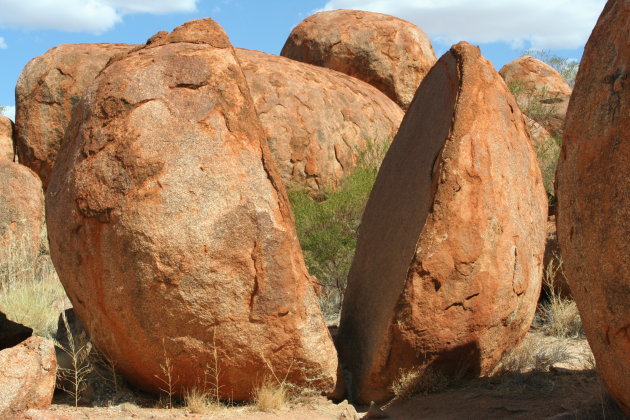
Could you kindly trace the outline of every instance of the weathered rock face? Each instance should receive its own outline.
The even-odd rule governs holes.
[[[70,120],[72,112],[83,94],[93,82],[96,76],[114,55],[128,51],[135,46],[122,44],[70,44],[55,47],[44,54],[31,60],[22,71],[16,86],[16,146],[20,162],[29,167],[40,176],[45,190],[48,185],[50,174]]]
[[[8,118],[4,116],[0,115],[0,160],[5,160],[14,161],[13,131],[13,122]]]
[[[514,99],[490,62],[481,57],[479,49],[461,42],[444,55],[423,81],[382,164],[362,220],[355,257],[350,272],[341,317],[338,344],[342,366],[350,378],[350,396],[361,402],[382,401],[391,396],[389,386],[402,369],[425,365],[451,373],[487,374],[506,352],[519,342],[529,328],[540,292],[547,209],[547,201],[535,155],[529,140],[523,117]]]
[[[38,254],[40,247],[40,238],[42,231],[44,208],[44,201],[40,179],[31,170],[20,164],[5,160],[0,160],[0,265],[10,263],[18,266],[21,260],[27,260],[34,259]]]
[[[361,81],[335,71],[298,62],[289,59],[251,50],[237,50],[237,55],[249,85],[259,116],[267,135],[272,153],[285,185],[302,186],[315,190],[325,187],[334,187],[357,166],[360,151],[365,151],[370,141],[376,146],[391,142],[403,117],[403,111],[380,91]]]
[[[114,360],[118,370],[132,382],[151,392],[158,392],[167,376],[162,368],[168,360],[172,367],[175,392],[202,385],[205,372],[218,372],[221,396],[238,400],[249,400],[253,386],[272,369],[297,385],[327,390],[335,385],[336,355],[306,270],[292,220],[290,208],[234,50],[222,29],[210,19],[188,22],[168,34],[160,31],[147,45],[113,61],[103,70],[73,117],[68,140],[55,167],[47,195],[47,215],[52,259],[76,312],[97,347]]]
[[[15,418],[19,412],[32,408],[45,408],[49,406],[52,400],[55,384],[57,367],[53,342],[39,337],[31,337],[17,345],[0,351],[0,418]]]
[[[609,0],[606,5],[586,45],[567,115],[564,140],[556,178],[558,206],[557,219],[558,238],[566,275],[581,316],[587,338],[595,356],[597,368],[609,391],[626,413],[630,415],[630,294],[630,241],[630,177],[630,77],[630,3],[626,1]]]
[[[6,315],[0,310],[0,350],[12,347],[20,343],[28,338],[32,335],[32,329],[7,319]]]
[[[524,115],[525,120],[532,143],[535,149],[542,146],[552,136],[543,126],[531,118],[526,115]]]
[[[336,70],[360,79],[376,87],[397,103],[404,109],[408,108],[421,81],[437,60],[429,39],[423,31],[411,23],[389,15],[353,10],[335,10],[316,13],[303,21],[293,29],[282,50],[281,55],[296,60]]]
[[[541,124],[554,136],[561,136],[564,121],[571,92],[571,88],[565,79],[553,68],[547,64],[533,57],[524,56],[505,64],[499,72],[507,84],[515,91],[517,100],[523,110],[532,118]]]

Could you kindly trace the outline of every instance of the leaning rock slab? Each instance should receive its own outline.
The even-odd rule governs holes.
[[[29,409],[39,409],[48,407],[51,403],[55,386],[57,367],[53,342],[39,337],[31,337],[17,345],[0,351],[0,418],[16,418],[21,411]]]
[[[505,64],[499,72],[506,82],[516,94],[516,99],[528,116],[534,119],[545,127],[552,135],[561,137],[563,125],[571,92],[571,88],[565,79],[553,68],[542,61],[530,56],[524,56]]]
[[[16,86],[16,146],[20,162],[29,167],[41,177],[44,189],[48,186],[50,174],[71,118],[72,112],[83,94],[93,82],[96,76],[113,56],[127,51],[135,46],[122,44],[68,44],[55,47],[44,54],[31,60],[22,71]]]
[[[292,30],[282,50],[281,55],[296,60],[336,70],[360,79],[376,87],[397,103],[404,109],[408,108],[421,81],[436,61],[436,57],[429,39],[423,31],[411,23],[389,15],[353,10],[336,10],[316,13],[303,21]]]
[[[0,115],[0,160],[5,160],[14,161],[13,130],[14,125],[12,121],[8,118],[4,116]]]
[[[237,55],[248,83],[259,116],[267,135],[277,167],[286,186],[298,186],[316,190],[325,187],[334,187],[357,166],[360,154],[369,146],[377,148],[386,147],[394,137],[404,114],[396,104],[375,88],[359,80],[335,71],[260,52],[238,49]]]
[[[0,266],[10,264],[15,268],[19,268],[25,262],[31,262],[39,253],[44,214],[44,199],[40,180],[35,173],[23,165],[6,160],[0,160]]]
[[[630,280],[630,182],[630,64],[630,2],[611,0],[606,5],[586,45],[567,115],[564,139],[556,179],[558,205],[557,218],[558,241],[563,260],[566,277],[579,310],[586,334],[597,363],[597,369],[612,396],[616,399],[626,414],[630,415]]]
[[[108,63],[74,115],[70,134],[54,170],[47,194],[47,216],[52,258],[78,317],[99,349],[115,362],[118,370],[134,384],[157,394],[164,388],[171,365],[172,387],[178,394],[218,378],[221,397],[246,401],[265,375],[280,375],[296,385],[326,391],[335,386],[336,354],[305,267],[288,202],[242,72],[227,36],[213,20],[205,19],[186,23],[169,34],[160,31],[143,47]]]
[[[349,379],[350,396],[359,402],[383,401],[391,397],[390,385],[400,372],[418,366],[428,366],[448,373],[488,374],[506,352],[524,337],[533,318],[541,286],[541,273],[546,231],[547,201],[536,159],[521,112],[501,78],[476,47],[460,42],[443,56],[423,81],[383,162],[363,217],[342,310],[338,338],[338,347],[343,370]]]

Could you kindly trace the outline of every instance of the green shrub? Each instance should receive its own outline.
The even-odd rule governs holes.
[[[546,63],[559,72],[562,77],[568,82],[571,87],[575,85],[575,80],[579,66],[579,62],[578,61],[558,56],[546,50],[534,50],[530,49],[522,53],[523,56],[527,55],[538,59]]]
[[[339,186],[336,190],[325,190],[312,199],[308,191],[301,189],[289,190],[288,194],[294,212],[297,231],[309,272],[318,279],[322,287],[322,295],[320,301],[324,315],[328,321],[333,321],[339,316],[348,273],[355,251],[358,230],[364,208],[374,184],[380,163],[385,154],[388,143],[369,142],[366,150],[359,153],[359,162],[356,168]]]
[[[561,139],[558,137],[549,137],[547,140],[535,147],[538,163],[540,167],[544,185],[548,198],[550,208],[554,206],[555,202],[555,197],[554,182],[556,169],[560,153],[561,145]]]

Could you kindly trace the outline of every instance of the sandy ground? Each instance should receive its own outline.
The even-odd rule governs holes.
[[[456,382],[451,384],[442,392],[425,395],[417,395],[405,401],[393,401],[383,407],[384,418],[397,419],[455,420],[462,419],[518,419],[589,420],[594,419],[621,420],[625,418],[609,397],[593,369],[591,353],[586,340],[570,340],[568,345],[572,356],[567,360],[554,364],[544,371],[509,372],[498,376]],[[29,410],[19,419],[180,419],[317,420],[352,420],[371,417],[367,414],[368,407],[354,407],[346,401],[336,404],[322,397],[310,398],[291,403],[285,409],[262,413],[251,406],[241,406],[214,408],[203,414],[196,414],[185,408],[153,408],[157,403],[139,399],[132,403],[98,407],[85,406],[73,407],[64,396],[57,396],[52,406],[46,410]],[[553,344],[555,339],[534,333],[527,336],[538,347]]]

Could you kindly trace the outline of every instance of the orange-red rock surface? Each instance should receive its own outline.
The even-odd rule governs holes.
[[[22,71],[16,86],[16,145],[20,162],[29,167],[40,176],[45,190],[48,185],[50,174],[74,109],[83,94],[93,82],[96,76],[114,55],[128,51],[135,46],[122,44],[68,44],[58,46],[31,60]]]
[[[375,88],[359,80],[335,71],[256,51],[237,49],[237,55],[248,83],[259,116],[268,138],[271,150],[285,186],[297,186],[315,190],[325,187],[334,187],[357,166],[361,152],[365,151],[369,144],[373,147],[385,147],[394,137],[404,114],[400,107]]]
[[[540,60],[530,56],[524,56],[505,64],[499,72],[509,86],[517,92],[517,101],[523,106],[523,110],[539,123],[553,135],[561,137],[564,121],[571,92],[571,88],[567,81],[552,67]]]
[[[0,115],[0,159],[14,161],[13,131],[13,122],[8,118],[4,116]]]
[[[267,375],[273,374],[299,386],[327,392],[336,381],[337,356],[304,265],[286,194],[275,167],[244,76],[227,36],[213,20],[190,21],[169,33],[159,32],[143,47],[109,62],[74,115],[69,136],[56,164],[47,194],[46,208],[52,259],[76,312],[95,344],[116,363],[117,368],[130,382],[155,393],[165,388],[167,360],[172,368],[172,383],[176,394],[218,378],[221,398],[249,401],[254,387]]]
[[[565,273],[580,313],[586,335],[595,357],[597,369],[610,393],[618,402],[626,414],[630,415],[630,260],[630,156],[630,2],[622,0],[609,0],[606,5],[586,45],[567,115],[564,140],[557,172],[556,187],[558,203],[557,220],[558,241],[564,262]]]
[[[476,47],[460,42],[441,58],[423,81],[384,160],[362,219],[355,257],[349,275],[338,335],[338,347],[342,367],[349,379],[350,396],[359,402],[384,401],[392,395],[390,386],[401,370],[427,365],[448,373],[488,374],[506,352],[523,338],[533,318],[541,286],[541,273],[546,231],[547,201],[535,155],[522,114],[504,82]]]
[[[0,160],[0,265],[9,263],[8,258],[17,258],[11,264],[19,264],[36,258],[39,253],[44,214],[44,198],[42,192],[41,182],[35,173],[21,164],[7,160]]]
[[[316,13],[303,21],[292,30],[282,50],[281,55],[296,60],[333,69],[360,79],[376,87],[397,103],[404,109],[408,108],[421,81],[436,61],[436,57],[428,37],[421,29],[409,22],[389,15],[355,10],[336,10]]]
[[[33,336],[15,346],[0,351],[0,418],[7,419],[22,418],[19,413],[28,409],[40,409],[47,408],[51,403],[55,387],[57,367],[53,342],[42,338]]]

